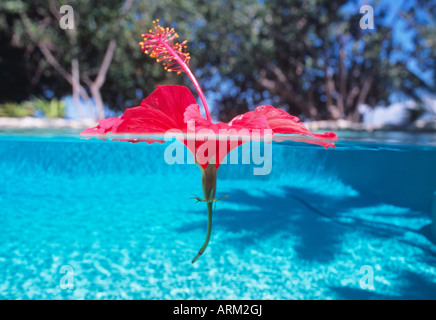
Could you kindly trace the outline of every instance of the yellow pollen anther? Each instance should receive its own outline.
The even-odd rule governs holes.
[[[156,62],[161,64],[167,72],[173,72],[178,74],[178,75],[184,72],[183,61],[187,64],[190,58],[189,53],[185,52],[187,40],[176,42],[176,40],[179,36],[175,29],[170,27],[163,27],[158,23],[160,19],[154,19],[152,29],[146,34],[142,34],[143,42],[139,42],[143,52],[156,60]]]

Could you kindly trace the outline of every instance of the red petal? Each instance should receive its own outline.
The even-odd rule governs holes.
[[[121,117],[111,118],[100,120],[96,127],[84,130],[81,134],[86,135],[103,135],[109,132],[117,134],[157,134],[164,135],[169,129],[179,129],[186,133],[186,125],[184,121],[184,112],[189,105],[196,103],[195,99],[189,89],[183,86],[158,86],[147,98],[142,101],[140,106],[127,109]],[[149,139],[142,139],[138,140],[129,138],[130,139],[116,139],[133,142],[160,142],[163,140]]]
[[[229,123],[213,123],[202,117],[200,111],[200,107],[195,104],[188,106],[185,112],[184,119],[188,124],[188,134],[192,134],[194,133],[198,136],[199,132],[204,129],[208,129],[213,131],[215,135],[204,140],[203,137],[196,139],[194,143],[190,140],[184,140],[183,142],[193,154],[197,161],[197,152],[200,147],[208,141],[215,141],[215,150],[206,156],[207,162],[199,164],[204,168],[206,168],[210,160],[215,156],[215,165],[218,168],[228,153],[242,144],[249,141],[253,129],[258,129],[260,135],[263,135],[263,129],[270,129],[266,120],[266,117],[262,115],[254,115],[251,117],[244,118],[240,116],[236,117]],[[222,140],[214,139],[219,137],[220,130],[225,130],[229,135],[229,139]],[[242,139],[241,135],[245,133],[240,131],[243,130],[249,135],[246,139]],[[237,134],[232,140],[231,136],[236,129]],[[194,122],[195,130],[190,125],[190,121]],[[226,151],[220,153],[220,149]],[[236,143],[236,137],[239,137]]]
[[[136,118],[140,116],[140,118],[149,116],[150,108],[159,110],[163,114],[156,119],[169,120],[174,124],[173,128],[182,129],[180,130],[186,129],[184,121],[184,113],[187,107],[196,102],[191,92],[187,87],[173,85],[175,86],[158,86],[156,90],[139,104],[143,107],[150,107],[139,111],[139,114],[133,110],[131,111],[126,111],[123,117],[127,118],[132,117]]]
[[[111,139],[114,141],[125,141],[133,143],[144,142],[151,144],[154,143],[162,143],[166,142],[164,140],[156,139],[125,139],[119,138],[121,139],[116,138],[118,139]]]
[[[291,141],[299,142],[303,142],[311,144],[320,145],[326,148],[330,147],[335,148],[335,144],[331,142],[324,140],[328,138],[324,138],[322,139],[316,138],[311,138],[303,136],[289,135],[274,135],[272,139],[276,142]]]
[[[184,113],[186,109],[190,104],[195,103],[195,99],[188,88],[181,86],[158,86],[157,89],[141,102],[140,106],[133,108],[126,109],[126,110],[121,118],[123,121],[113,132],[117,133],[142,134],[152,133],[157,134],[165,134],[168,130],[176,128],[186,132],[186,126],[184,122]]]
[[[80,135],[103,135],[117,127],[123,121],[118,117],[113,117],[115,118],[110,118],[99,120],[99,122],[97,126],[83,130]]]
[[[309,143],[322,145],[325,147],[334,147],[333,143],[323,140],[336,141],[338,136],[332,132],[327,132],[322,134],[310,132],[298,118],[289,114],[283,110],[274,107],[270,105],[263,105],[258,107],[253,111],[248,112],[238,117],[238,121],[244,121],[244,118],[251,119],[258,117],[261,115],[265,116],[267,122],[273,133],[286,134],[293,134],[306,135],[311,137],[314,139],[301,138],[297,138],[290,136],[280,136],[280,138],[275,138],[276,141],[293,140]]]

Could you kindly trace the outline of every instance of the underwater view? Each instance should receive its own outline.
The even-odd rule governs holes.
[[[213,230],[208,248],[195,264],[191,263],[206,233],[207,215],[203,204],[195,204],[194,194],[201,194],[201,176],[197,166],[192,164],[167,164],[163,153],[170,142],[149,144],[81,138],[77,135],[39,135],[2,133],[0,140],[0,298],[5,299],[262,299],[436,299],[436,246],[431,226],[431,211],[436,209],[436,141],[433,134],[410,135],[374,133],[358,137],[351,133],[340,133],[334,149],[292,142],[272,143],[271,173],[264,175],[254,175],[253,170],[258,164],[222,164],[218,170],[217,197],[229,195],[215,205]],[[241,147],[233,151],[244,157]]]

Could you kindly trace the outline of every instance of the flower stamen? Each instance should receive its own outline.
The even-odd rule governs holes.
[[[189,68],[190,54],[186,52],[187,46],[187,40],[179,42],[174,41],[180,36],[175,32],[174,28],[164,28],[159,25],[159,18],[158,20],[153,21],[154,29],[150,29],[148,34],[142,34],[143,41],[139,43],[143,52],[156,60],[157,62],[162,64],[167,72],[175,72],[178,74],[185,72],[189,77],[193,83],[203,104],[205,110],[206,118],[211,122],[211,118],[209,110],[204,94],[195,77]]]
[[[187,42],[186,40],[180,43],[175,41],[179,36],[173,28],[164,28],[159,25],[159,20],[155,21],[153,21],[154,29],[150,29],[148,34],[142,34],[144,41],[139,43],[144,53],[149,55],[151,58],[155,58],[158,63],[167,60],[171,61],[174,67],[165,69],[169,72],[186,72],[181,64],[178,65],[173,59],[178,58],[188,67],[190,61],[189,53],[185,52]]]

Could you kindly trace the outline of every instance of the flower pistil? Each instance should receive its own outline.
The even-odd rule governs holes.
[[[197,80],[189,67],[190,56],[188,52],[186,52],[187,46],[187,41],[177,42],[176,39],[180,36],[175,32],[174,28],[165,27],[165,28],[159,25],[159,19],[156,19],[153,23],[155,29],[150,29],[148,34],[142,34],[143,41],[139,43],[144,53],[150,55],[150,57],[155,58],[158,63],[162,63],[166,71],[171,72],[175,72],[179,74],[183,72],[187,74],[194,85],[198,93],[203,105],[207,119],[211,122],[211,118],[208,106],[202,90]]]

